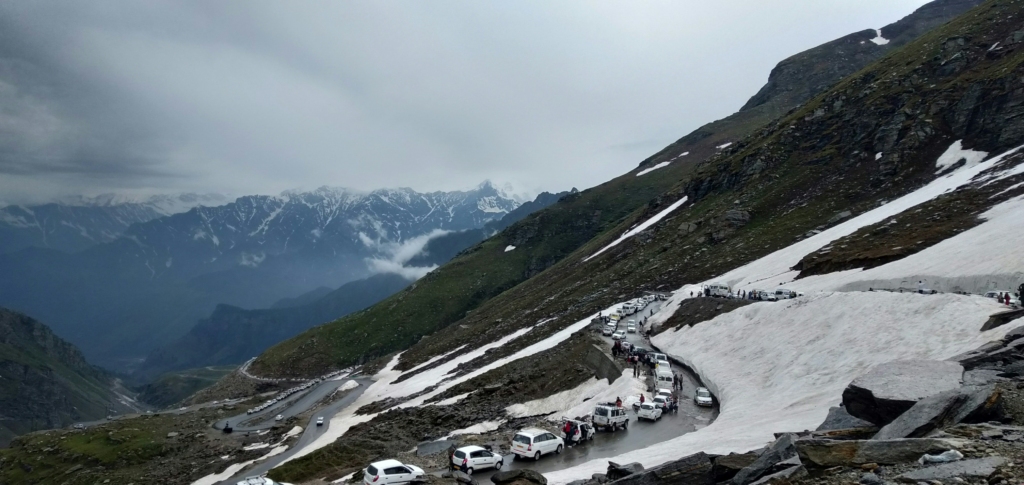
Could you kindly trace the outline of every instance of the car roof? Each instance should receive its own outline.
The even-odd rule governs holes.
[[[708,389],[704,387],[699,387],[695,390],[698,391],[708,391]]]
[[[465,446],[457,449],[456,451],[471,452],[478,451],[482,451],[486,449],[484,448],[479,446],[473,445],[469,445],[471,446]]]
[[[534,436],[546,433],[548,433],[548,431],[538,428],[525,428],[516,433],[519,434]]]
[[[380,469],[384,468],[388,468],[398,466],[404,466],[404,464],[399,461],[395,459],[388,459],[380,461],[372,463],[371,462],[371,466]]]
[[[662,393],[671,394],[672,392],[670,389],[666,388],[658,388],[657,391],[659,394]]]

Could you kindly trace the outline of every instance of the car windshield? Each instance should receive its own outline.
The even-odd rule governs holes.
[[[701,389],[703,390],[697,390],[697,396],[700,397],[710,397],[710,395],[709,391]]]
[[[660,396],[659,396],[654,399],[655,402],[659,402],[660,403],[665,401],[664,397]]]
[[[641,406],[644,409],[652,409],[655,407],[651,404],[646,403]]]
[[[530,437],[524,435],[518,434],[514,436],[513,441],[516,442],[524,444],[531,444],[531,440]]]
[[[371,465],[367,467],[366,472],[370,475],[376,475],[378,474],[378,470],[373,466]]]

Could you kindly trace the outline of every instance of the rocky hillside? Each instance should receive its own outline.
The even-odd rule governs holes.
[[[862,31],[793,56],[775,69],[769,82],[740,113],[702,127],[642,162],[637,170],[563,200],[509,228],[424,278],[414,287],[361,314],[344,319],[276,347],[259,358],[253,368],[268,374],[291,374],[316,373],[325,366],[342,365],[402,348],[438,329],[465,318],[474,318],[469,312],[483,305],[510,313],[513,306],[536,315],[535,300],[518,297],[509,292],[493,302],[487,301],[549,268],[546,279],[557,280],[556,288],[541,288],[548,284],[538,280],[516,291],[538,292],[561,306],[572,305],[572,311],[597,308],[623,292],[613,293],[602,284],[590,284],[597,272],[608,271],[604,263],[578,267],[578,261],[567,257],[582,248],[597,248],[681,197],[687,190],[683,184],[715,179],[707,174],[707,164],[728,158],[741,145],[752,143],[741,138],[761,130],[767,134],[779,125],[762,128],[781,107],[787,112],[840,80],[845,73],[855,72],[893,48],[888,44],[873,44]],[[889,27],[898,30],[896,46],[965,10],[977,2],[933,2]],[[732,230],[732,225],[750,223],[749,205],[736,221],[725,220],[725,211],[740,208],[730,200],[708,214],[716,220],[692,220],[693,232],[683,227],[681,234],[688,240],[704,239],[699,246],[691,247],[685,257],[716,241],[708,241],[707,232],[722,236]],[[726,253],[717,261],[688,266],[688,278],[707,274],[791,240],[785,229],[765,240],[765,245],[754,252]],[[681,262],[670,262],[686,244],[676,240],[673,232],[652,248],[656,254],[642,266],[680,266]],[[669,288],[682,276],[662,270],[653,282],[639,275],[630,287]],[[387,315],[388,321],[401,321],[403,332],[382,343],[370,330]],[[367,334],[360,344],[342,336]],[[569,297],[562,286],[572,286],[575,299]],[[844,49],[853,49],[861,54],[848,56]],[[629,267],[641,264],[638,259],[629,259]],[[849,204],[835,204],[837,213]],[[625,275],[611,273],[611,282]],[[592,287],[592,293],[584,293],[581,287]],[[695,177],[694,170],[702,170],[705,174]],[[721,226],[721,230],[708,230],[712,225]],[[499,333],[505,324],[493,327]],[[639,239],[646,242],[651,236],[645,235]],[[765,207],[766,214],[777,210]]]
[[[131,402],[112,391],[115,382],[111,376],[87,363],[80,351],[67,342],[59,338],[45,325],[22,314],[0,308],[0,377],[0,416],[0,446],[6,446],[14,436],[40,429],[59,428],[80,421],[101,419],[113,412],[131,410]]]

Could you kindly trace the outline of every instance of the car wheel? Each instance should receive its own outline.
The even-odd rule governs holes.
[[[541,457],[541,452],[539,451],[535,453],[534,459],[535,461],[539,461]]]
[[[471,467],[464,469],[464,473],[471,476],[473,475],[473,468]]]
[[[623,422],[623,429],[629,430],[628,429],[628,422],[629,422],[628,420]]]
[[[562,451],[562,445],[558,445],[555,451],[556,454],[560,454]]]
[[[495,470],[501,470],[501,469],[503,466],[503,461],[498,461],[495,465]]]

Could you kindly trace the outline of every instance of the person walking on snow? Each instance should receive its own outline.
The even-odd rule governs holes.
[[[1004,298],[1005,303],[1008,307],[1010,304],[1010,296],[1009,292],[1006,292]]]

